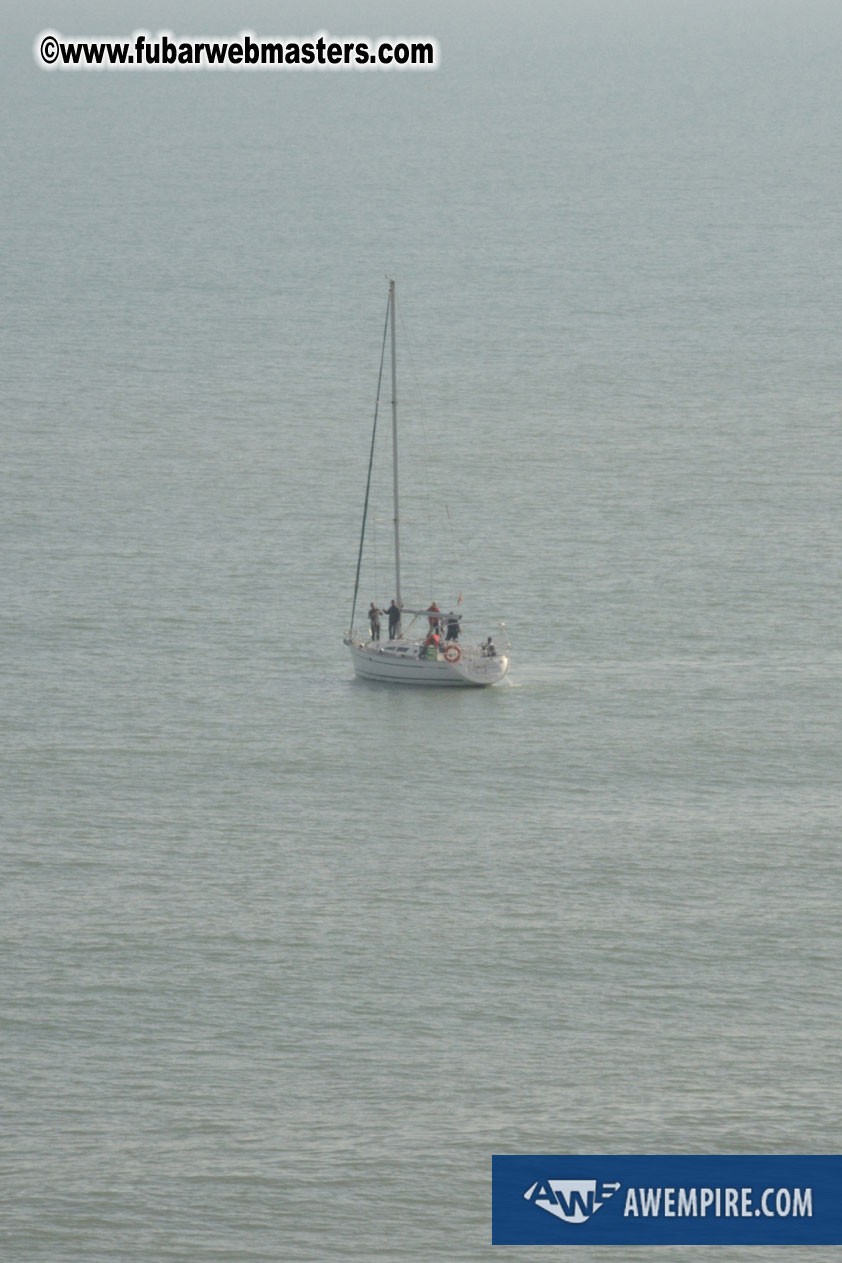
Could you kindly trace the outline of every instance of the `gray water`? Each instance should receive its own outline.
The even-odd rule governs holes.
[[[3,1258],[13,1263],[544,1258],[489,1246],[491,1153],[828,1153],[839,1152],[840,325],[842,321],[842,19],[828,3],[613,4],[586,5],[366,7],[352,21],[339,7],[251,10],[78,5],[9,15],[4,46],[2,513]],[[341,639],[349,618],[388,274],[399,284],[406,601],[462,602],[479,635],[506,621],[513,662],[509,683],[491,691],[419,693],[355,682]],[[32,62],[32,38],[48,25],[68,36],[128,37],[139,25],[189,34],[436,36],[444,59],[436,73],[45,73]],[[388,473],[380,467],[361,600],[390,601]],[[723,1252],[683,1248],[669,1259],[697,1263]],[[622,1256],[606,1247],[577,1253],[583,1263]],[[830,1260],[833,1250],[801,1249],[799,1261]]]

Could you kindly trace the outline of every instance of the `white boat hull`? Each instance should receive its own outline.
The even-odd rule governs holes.
[[[417,656],[417,647],[410,642],[368,642],[346,641],[349,645],[355,672],[361,678],[386,682],[427,686],[464,687],[488,687],[501,681],[507,673],[510,661],[504,654],[488,658],[477,651],[460,652],[460,658],[453,663],[440,654],[436,659]]]

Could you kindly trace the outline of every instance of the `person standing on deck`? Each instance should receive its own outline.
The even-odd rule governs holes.
[[[389,639],[394,641],[400,634],[401,612],[394,599],[387,612],[389,621]]]
[[[446,639],[449,641],[456,641],[459,636],[459,618],[451,611],[447,617],[446,624],[447,622]]]
[[[383,612],[375,606],[372,601],[368,614],[372,640],[377,641],[380,639],[380,614]]]
[[[440,619],[439,620],[440,611],[435,601],[433,601],[426,612],[428,613],[430,630],[433,631],[438,631]]]

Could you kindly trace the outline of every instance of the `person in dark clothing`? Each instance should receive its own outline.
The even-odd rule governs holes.
[[[394,599],[387,612],[389,621],[389,640],[395,640],[400,634],[401,611]]]
[[[380,614],[383,612],[375,606],[372,601],[368,614],[371,633],[371,639],[376,641],[380,639]]]
[[[450,641],[454,641],[458,639],[459,635],[459,618],[451,611],[447,617],[447,624],[446,639]]]
[[[492,642],[492,638],[489,636],[486,642],[483,642],[481,649],[483,656],[490,657],[496,657],[496,649]]]

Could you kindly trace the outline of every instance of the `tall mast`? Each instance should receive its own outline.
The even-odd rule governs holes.
[[[397,398],[396,382],[395,325],[395,281],[390,279],[389,288],[389,302],[391,321],[391,367],[392,389],[392,426],[393,448],[393,494],[395,557],[395,602],[401,608],[400,571],[399,501],[398,480]]]

